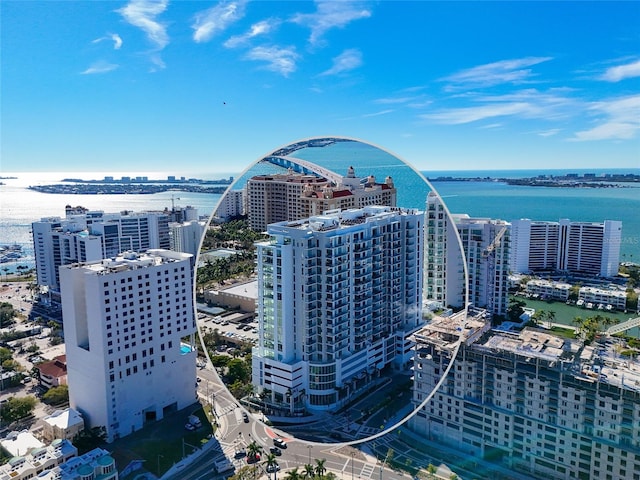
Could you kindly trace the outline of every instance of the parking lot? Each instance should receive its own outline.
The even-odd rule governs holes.
[[[258,325],[257,321],[253,319],[253,315],[245,314],[215,315],[199,312],[198,317],[199,328],[204,332],[206,329],[217,330],[228,344],[232,344],[239,345],[246,342],[256,344],[258,339]],[[219,351],[225,351],[231,355],[233,352],[230,347],[219,346]]]

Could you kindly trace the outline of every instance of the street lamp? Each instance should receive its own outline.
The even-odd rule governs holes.
[[[160,454],[158,454],[157,457],[157,472],[159,476],[160,474],[160,458],[164,458],[164,456]]]
[[[308,451],[308,464],[311,465],[311,449],[314,447],[311,445],[307,445]]]
[[[354,453],[353,451],[350,453],[351,457],[351,480],[354,480]]]

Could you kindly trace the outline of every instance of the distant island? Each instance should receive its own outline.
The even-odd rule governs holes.
[[[88,180],[72,178],[66,178],[61,180],[65,184],[60,184],[29,186],[29,189],[43,193],[62,194],[153,194],[174,190],[196,193],[203,193],[222,194],[233,181],[233,176],[226,179],[208,180],[170,176],[162,180],[152,180],[145,176],[116,178],[108,176],[101,180]]]
[[[555,175],[540,175],[535,177],[519,178],[508,178],[476,177],[470,178],[446,176],[431,178],[428,180],[433,182],[444,181],[472,181],[499,182],[511,185],[547,187],[578,188],[620,188],[626,186],[630,183],[636,183],[640,184],[640,175],[634,174],[603,174],[599,175],[586,173],[582,175],[577,174]]]

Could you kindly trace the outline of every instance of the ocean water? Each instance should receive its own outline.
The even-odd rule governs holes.
[[[508,221],[521,218],[550,221],[566,218],[576,221],[588,221],[619,220],[623,222],[621,261],[640,261],[640,185],[617,188],[557,188],[513,186],[498,182],[474,181],[434,181],[430,184],[441,195],[451,213],[466,213],[474,217],[496,218]],[[61,178],[101,179],[110,174],[115,177],[145,175],[154,180],[182,174],[178,172],[76,172],[72,174],[55,172],[4,173],[18,178],[0,180],[5,185],[0,185],[0,245],[19,243],[25,256],[18,262],[2,263],[0,273],[13,272],[18,265],[33,267],[33,248],[31,234],[31,223],[45,217],[57,216],[64,217],[65,205],[80,206],[105,212],[159,210],[176,206],[192,206],[198,209],[199,215],[209,218],[222,195],[174,191],[145,195],[64,195],[40,193],[26,188],[30,185],[60,183]],[[374,174],[379,182],[390,174],[399,190],[398,201],[400,206],[424,209],[426,194],[430,189],[412,169],[388,154],[378,152],[377,162],[371,163],[363,152],[333,150],[331,160],[322,162],[343,175],[349,165],[354,165],[357,175]],[[460,178],[518,178],[549,174],[576,173],[640,173],[640,170],[611,170],[580,170],[446,171],[420,172],[426,177],[450,176]],[[211,179],[228,178],[239,173],[197,173],[189,176],[194,178]],[[315,161],[316,150],[310,150],[300,157]]]

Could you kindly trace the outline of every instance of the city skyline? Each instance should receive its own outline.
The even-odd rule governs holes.
[[[175,170],[178,163],[183,173],[239,170],[279,145],[320,134],[359,138],[385,147],[420,170],[562,168],[637,168],[640,164],[640,94],[640,36],[636,27],[640,18],[640,4],[633,2],[424,2],[150,2],[137,0],[128,2],[2,2],[2,171]]]

